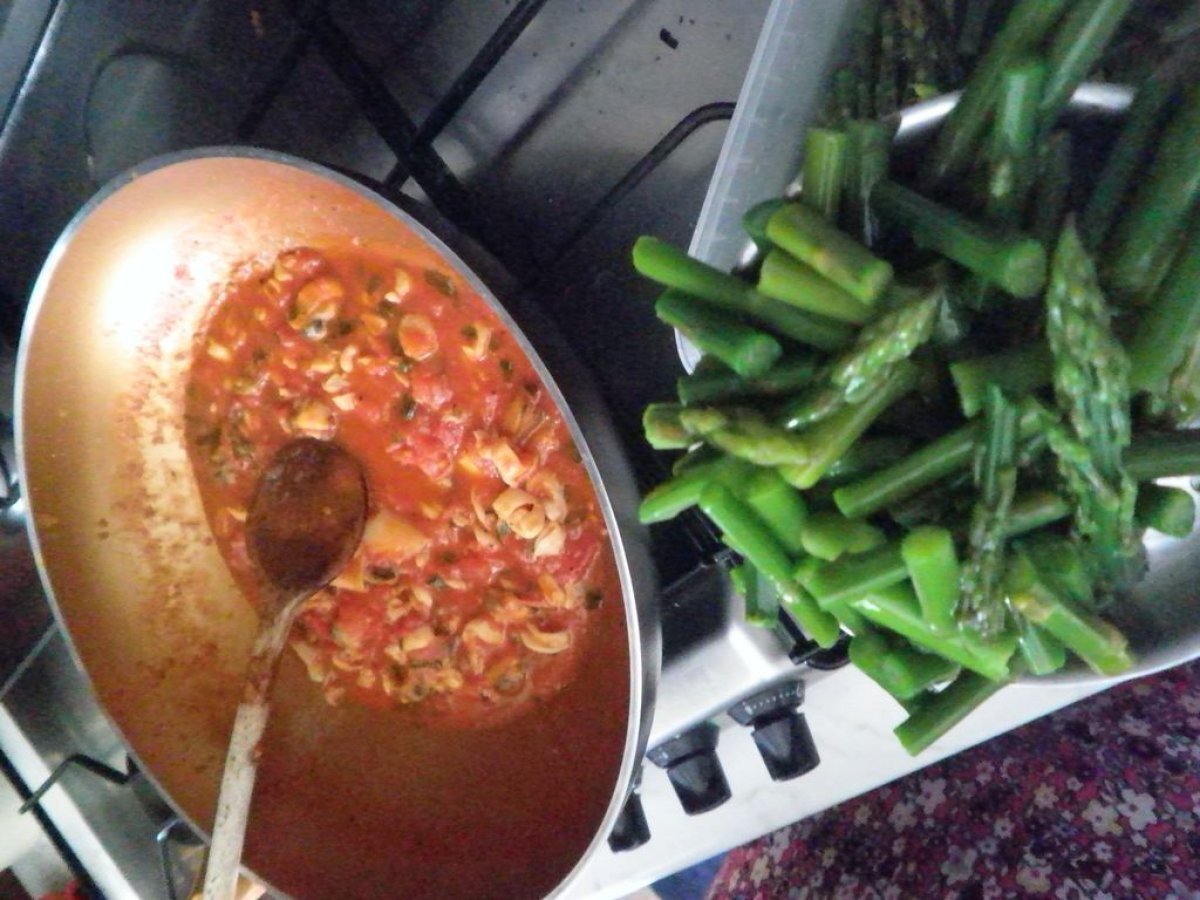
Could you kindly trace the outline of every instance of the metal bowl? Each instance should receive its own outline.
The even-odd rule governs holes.
[[[1159,671],[1200,657],[1200,529],[1195,529],[1187,539],[1172,539],[1152,531],[1144,538],[1149,558],[1149,572],[1130,593],[1114,603],[1104,614],[1127,635],[1136,663],[1130,670],[1117,676],[1101,676],[1077,661],[1055,675],[1023,678],[1017,683],[1029,687],[1050,683],[1110,684]],[[1132,89],[1119,85],[1088,82],[1077,89],[1063,121],[1078,136],[1076,169],[1088,174],[1096,172],[1100,164],[1090,164],[1096,150],[1115,133],[1133,96]],[[912,106],[893,116],[895,126],[894,153],[900,167],[914,162],[957,102],[959,95],[956,91]],[[681,362],[690,372],[701,354],[681,335],[677,338]],[[746,241],[738,268],[752,268],[760,256],[753,242]],[[1188,478],[1172,478],[1161,482],[1188,489],[1197,498]],[[797,183],[779,188],[790,196],[798,191]]]

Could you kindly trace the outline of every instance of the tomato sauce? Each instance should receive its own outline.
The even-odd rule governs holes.
[[[525,354],[485,302],[454,272],[418,267],[386,252],[350,245],[336,248],[299,247],[281,253],[269,268],[239,276],[217,298],[196,340],[186,402],[187,445],[212,532],[236,580],[253,601],[257,584],[245,548],[245,516],[258,475],[271,455],[290,438],[305,435],[336,441],[358,457],[366,472],[371,505],[362,543],[345,570],[302,609],[291,642],[330,703],[349,701],[419,710],[421,719],[459,726],[485,725],[508,718],[532,700],[552,695],[566,683],[586,643],[589,612],[607,599],[619,602],[615,563],[596,495],[564,421]]]

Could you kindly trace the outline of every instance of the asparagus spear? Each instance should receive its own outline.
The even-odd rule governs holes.
[[[1006,684],[1005,680],[993,681],[972,672],[962,672],[952,684],[938,693],[926,695],[920,702],[912,706],[908,718],[894,730],[895,735],[910,754],[916,756],[941,737]]]
[[[851,324],[861,324],[870,318],[871,310],[850,294],[780,248],[772,248],[766,253],[759,271],[758,288],[761,293],[808,312]]]
[[[865,552],[885,543],[886,538],[882,531],[866,522],[848,519],[836,512],[824,510],[810,514],[803,522],[799,530],[800,550],[818,559],[832,561],[846,554],[856,554]]]
[[[1066,661],[1066,649],[1062,642],[1046,631],[1030,622],[1022,615],[1014,613],[1013,617],[1016,623],[1017,633],[1017,644],[1026,668],[1034,675],[1048,675],[1062,668]]]
[[[1178,368],[1200,335],[1200,214],[1198,214],[1189,234],[1180,248],[1162,285],[1155,295],[1151,305],[1141,316],[1129,350],[1130,378],[1133,388],[1163,393],[1172,372]]]
[[[961,571],[951,534],[947,529],[935,526],[922,526],[912,529],[901,541],[901,553],[918,598],[923,616],[931,629],[939,633],[951,633],[956,627],[955,611],[959,603]]]
[[[915,387],[917,379],[917,368],[907,359],[895,364],[876,390],[860,402],[845,408],[801,432],[809,451],[808,459],[799,461],[789,474],[789,481],[798,487],[807,488],[819,481],[838,458],[848,450],[888,407]]]
[[[855,610],[872,623],[902,636],[926,651],[937,654],[990,679],[1001,680],[1009,675],[1009,661],[1015,651],[1016,639],[1012,633],[1005,633],[992,640],[984,640],[973,632],[965,630],[943,633],[933,630],[922,616],[918,601],[911,587],[905,582],[898,582],[890,586],[871,590],[851,602]]]
[[[652,403],[645,408],[642,419],[644,435],[648,443],[656,449],[683,449],[695,442],[695,436],[680,422],[680,414],[683,408],[680,404],[670,403]]]
[[[849,648],[849,660],[891,695],[900,700],[911,699],[930,687],[954,677],[959,667],[944,658],[917,650],[902,640],[889,639],[886,635],[871,629],[856,632]]]
[[[1013,61],[1036,48],[1070,4],[1070,0],[1017,0],[1000,30],[975,68],[959,100],[939,132],[928,167],[928,181],[932,184],[942,184],[966,168],[978,147],[994,108],[1003,72]]]
[[[1080,84],[1098,61],[1132,4],[1132,0],[1078,0],[1067,12],[1057,30],[1048,53],[1049,73],[1039,105],[1043,128],[1051,127]]]
[[[1042,98],[1047,72],[1046,64],[1035,60],[1025,60],[1006,68],[1001,76],[997,106],[988,149],[989,174],[987,204],[989,219],[1006,228],[1015,228],[1020,225],[1033,181],[1034,163],[1038,134],[1039,102]]]
[[[1045,490],[1036,490],[1017,494],[1011,504],[1004,536],[1011,537],[1027,533],[1068,517],[1072,511],[1071,503],[1061,495]]]
[[[788,202],[785,198],[780,197],[762,201],[752,207],[743,215],[742,222],[743,228],[761,252],[765,253],[773,246],[766,234],[766,225],[772,214]]]
[[[808,464],[813,456],[813,449],[804,436],[789,432],[773,424],[758,411],[744,408],[682,407],[677,415],[680,425],[696,439],[701,439],[733,456],[741,458],[760,466],[774,466],[788,464]]]
[[[1093,579],[1076,539],[1052,532],[1041,532],[1024,537],[1019,543],[1020,549],[1034,565],[1040,575],[1053,589],[1073,602],[1089,607],[1096,606]]]
[[[1171,100],[1177,95],[1178,84],[1185,69],[1185,58],[1177,53],[1162,64],[1139,86],[1117,139],[1107,158],[1080,219],[1080,230],[1089,249],[1099,248],[1108,236],[1113,218],[1127,195],[1137,173],[1141,170],[1149,153],[1157,138]]]
[[[973,421],[925,445],[893,465],[877,471],[860,480],[837,488],[834,492],[834,501],[841,512],[852,518],[868,516],[911,496],[953,474],[964,470],[970,465],[981,426],[980,421]],[[1018,438],[1024,441],[1042,427],[1044,408],[1028,398],[1020,404],[1021,411],[1018,423]]]
[[[821,610],[813,599],[792,577],[792,566],[787,554],[762,521],[724,485],[712,482],[703,491],[699,500],[701,509],[731,540],[735,546],[771,583],[778,593],[782,606],[793,616],[809,637],[823,647],[831,647],[836,641],[840,632],[837,620],[831,615]]]
[[[1062,227],[1071,203],[1073,142],[1070,132],[1063,128],[1052,131],[1038,152],[1036,162],[1037,172],[1034,189],[1031,235],[1046,247],[1052,245]]]
[[[995,385],[989,385],[984,412],[984,426],[976,459],[975,483],[979,493],[972,516],[968,539],[968,555],[962,571],[959,619],[986,637],[991,637],[1003,629],[1006,617],[1002,591],[1007,521],[1016,486],[1016,448],[1017,410]]]
[[[750,624],[765,628],[773,627],[777,621],[780,599],[769,583],[752,564],[745,562],[730,571],[730,576],[735,588],[744,600],[746,621]]]
[[[655,310],[659,319],[676,328],[704,353],[716,357],[742,377],[752,377],[764,374],[776,361],[783,351],[777,339],[741,323],[735,318],[706,303],[694,299],[678,291],[668,290],[662,294],[656,303]]]
[[[802,203],[789,203],[775,212],[768,221],[767,235],[775,243],[865,304],[874,304],[892,280],[893,271],[891,264],[875,256],[867,249],[824,219],[820,213]]]
[[[727,479],[725,483],[745,490],[745,498],[748,504],[768,526],[782,547],[793,556],[799,555],[803,550],[802,534],[808,518],[807,507],[800,493],[780,477],[775,469],[760,468],[747,476]]]
[[[1051,383],[1053,375],[1053,357],[1047,345],[1039,341],[1028,346],[986,356],[969,358],[950,363],[949,368],[965,416],[972,417],[982,409],[987,386],[993,383],[1010,396],[1020,396]]]
[[[719,460],[723,456],[716,449],[702,443],[696,443],[686,449],[684,453],[676,458],[671,466],[672,475],[680,475],[698,466]]]
[[[696,371],[678,379],[676,385],[679,398],[684,405],[693,405],[759,397],[770,397],[793,394],[810,383],[817,369],[817,362],[812,356],[796,354],[781,360],[761,375],[751,378],[743,378],[723,365],[717,370]]]
[[[1050,423],[1045,431],[1076,504],[1075,527],[1091,542],[1110,579],[1116,579],[1136,553],[1137,542],[1133,524],[1135,486],[1122,465],[1122,452],[1130,443],[1129,400],[1129,362],[1123,349],[1110,332],[1107,306],[1096,280],[1095,269],[1069,219],[1056,248],[1047,295],[1047,335],[1055,361],[1055,390],[1059,405],[1066,411],[1067,429]]]
[[[1109,623],[1081,611],[1047,584],[1033,564],[1018,548],[1010,563],[1009,595],[1013,607],[1031,622],[1043,628],[1057,638],[1100,675],[1116,675],[1132,666],[1125,637]]]
[[[831,222],[836,222],[840,210],[849,142],[845,132],[828,128],[814,127],[808,129],[805,138],[802,178],[803,197],[806,204],[819,211]]]
[[[1117,293],[1134,302],[1144,302],[1149,299],[1171,256],[1189,215],[1200,198],[1200,98],[1200,87],[1194,87],[1188,93],[1181,108],[1171,118],[1157,143],[1154,159],[1115,229],[1107,256],[1106,282]]]
[[[755,320],[777,334],[823,350],[837,350],[851,341],[851,331],[843,324],[809,314],[762,295],[740,279],[691,258],[684,252],[656,238],[644,236],[636,241],[633,248],[634,267],[643,275],[666,286],[707,301],[723,310]]]
[[[911,356],[915,350],[929,338],[945,293],[940,284],[879,318],[861,330],[854,346],[831,364],[823,383],[815,386],[795,401],[784,408],[783,415],[786,427],[801,428],[825,419],[847,406],[858,403],[878,390],[897,364]]]
[[[867,552],[843,557],[815,568],[806,582],[822,609],[847,602],[853,602],[881,589],[898,583],[907,579],[908,573],[899,545],[888,543]]]
[[[908,439],[900,437],[872,437],[859,440],[848,449],[828,470],[823,482],[830,485],[844,483],[879,469],[898,460],[911,450],[911,443]]]
[[[639,520],[645,524],[666,521],[698,503],[701,492],[712,481],[728,475],[734,482],[743,481],[754,473],[754,466],[741,460],[722,456],[714,460],[695,465],[657,486],[646,495],[638,509]]]
[[[892,132],[882,121],[857,119],[847,123],[846,128],[850,143],[846,167],[846,182],[844,197],[849,231],[867,247],[873,247],[878,239],[878,220],[869,203],[875,184],[887,177]]]
[[[1152,483],[1139,485],[1135,508],[1135,518],[1142,527],[1152,528],[1171,537],[1180,538],[1188,537],[1194,527],[1195,515],[1195,505],[1191,494],[1183,488]]]
[[[1028,236],[987,227],[955,211],[891,181],[882,181],[872,194],[875,206],[881,217],[909,231],[918,244],[935,250],[1018,298],[1032,297],[1041,291],[1046,279],[1046,256],[1043,246]]]
[[[1140,432],[1132,440],[1125,457],[1126,470],[1131,478],[1139,482],[1168,477],[1200,474],[1200,429],[1183,429],[1169,432]]]

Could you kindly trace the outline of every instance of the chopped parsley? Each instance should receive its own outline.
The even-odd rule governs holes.
[[[397,413],[402,419],[407,420],[413,419],[416,413],[418,405],[411,394],[407,393],[396,403],[396,409]]]

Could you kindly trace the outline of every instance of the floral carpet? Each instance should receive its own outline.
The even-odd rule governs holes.
[[[1110,898],[1200,898],[1200,661],[1119,686],[728,853],[708,891],[709,900],[777,898],[995,898],[999,897]]]

